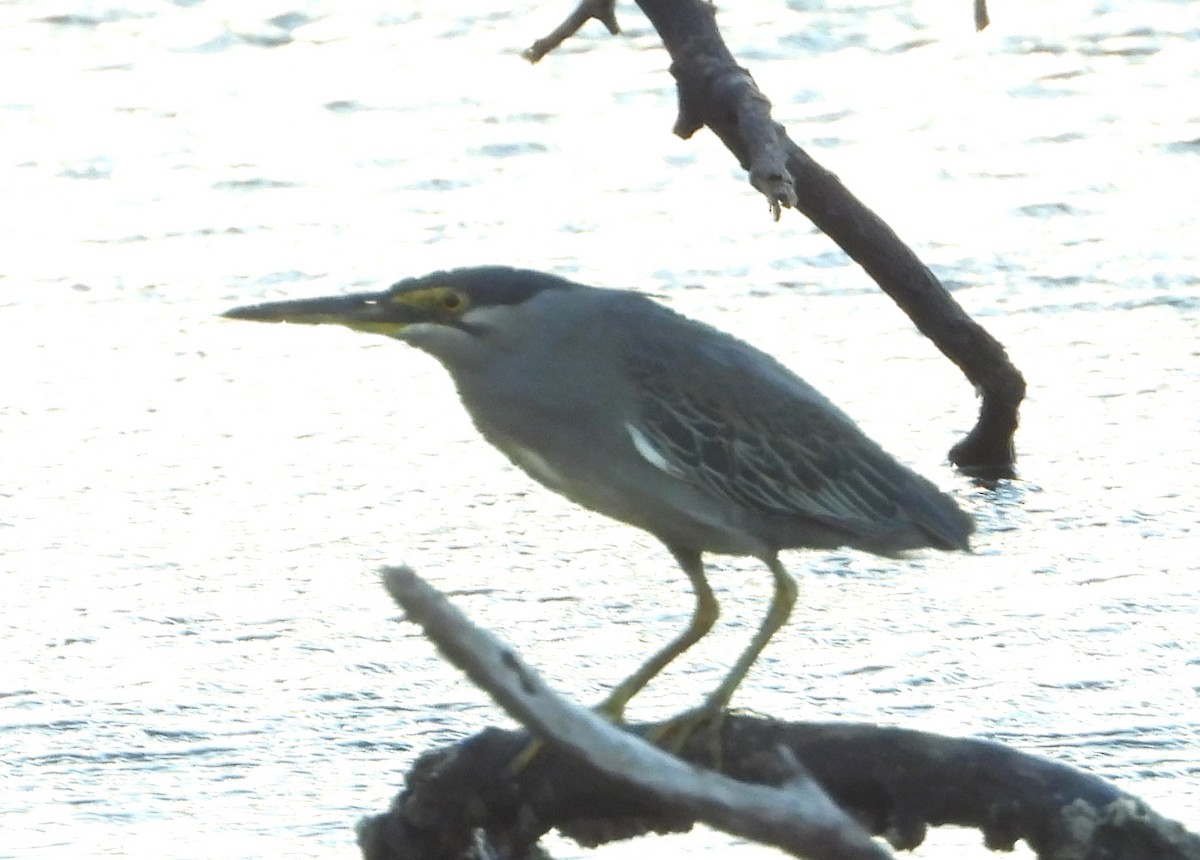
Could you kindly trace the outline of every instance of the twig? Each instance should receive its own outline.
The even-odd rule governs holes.
[[[974,5],[974,19],[976,30],[981,31],[989,25],[990,21],[986,4],[986,0],[975,0]]]
[[[616,0],[580,0],[579,4],[566,20],[547,36],[538,40],[521,55],[531,63],[536,63],[566,40],[572,36],[589,20],[594,19],[603,23],[611,35],[618,35],[620,31],[615,15],[614,5]]]
[[[708,123],[698,102],[715,101],[727,106],[734,116],[735,139],[725,140],[747,171],[752,186],[766,197],[774,220],[780,220],[782,208],[795,208],[798,199],[793,176],[788,167],[788,140],[785,130],[771,117],[771,102],[761,91],[747,70],[731,64],[712,63],[708,56],[701,56],[693,69],[686,71],[676,62],[670,70],[680,82],[680,111],[673,131],[684,140]],[[706,82],[701,88],[684,84],[698,79]]]

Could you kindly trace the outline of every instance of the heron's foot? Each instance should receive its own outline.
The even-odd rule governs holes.
[[[723,752],[721,740],[722,730],[727,711],[725,707],[707,703],[700,707],[671,718],[654,729],[648,736],[649,741],[677,756],[694,743],[703,744],[709,766],[716,771],[721,769]]]
[[[544,748],[544,742],[536,738],[531,740],[514,756],[505,769],[505,775],[509,777],[515,776],[524,770],[534,761]]]

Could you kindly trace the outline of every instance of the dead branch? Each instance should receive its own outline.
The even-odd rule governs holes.
[[[814,860],[886,860],[889,856],[860,826],[827,797],[818,785],[794,761],[785,788],[739,782],[714,772],[693,767],[613,725],[591,711],[555,695],[510,648],[472,624],[439,593],[405,567],[384,569],[384,583],[393,598],[453,663],[490,694],[509,713],[554,747],[569,750],[569,769],[577,773],[580,765],[600,784],[607,784],[617,797],[643,797],[673,820],[703,821],[716,828]],[[519,784],[544,769],[545,753],[508,781],[503,769],[492,774],[501,781]],[[485,827],[493,844],[513,845],[513,835],[507,832],[501,837]],[[518,746],[507,759],[494,759],[491,751],[484,757],[505,767],[521,751]],[[473,778],[482,772],[472,767],[467,773]]]
[[[770,103],[747,70],[737,64],[718,31],[713,6],[704,0],[637,0],[672,58],[670,70],[676,81],[679,107],[675,133],[686,139],[704,126],[712,130],[747,171],[750,182],[766,199],[773,217],[778,218],[783,208],[797,208],[854,259],[909,316],[917,327],[962,371],[982,399],[976,427],[949,451],[949,459],[965,472],[985,478],[1012,477],[1015,473],[1014,437],[1018,424],[1018,411],[1026,390],[1024,378],[1010,361],[1002,345],[968,315],[910,248],[872,211],[847,190],[837,177],[814,161],[771,116]],[[555,34],[586,21],[585,2]],[[987,15],[979,0],[975,13]]]
[[[1022,838],[1042,860],[1200,860],[1200,838],[1151,811],[1143,802],[1086,773],[989,742],[866,725],[782,723],[759,717],[730,715],[721,726],[723,776],[702,769],[710,749],[702,737],[684,747],[678,761],[638,739],[656,726],[614,728],[582,708],[557,698],[509,648],[471,624],[410,570],[396,568],[383,571],[388,589],[445,655],[547,742],[531,763],[513,773],[511,763],[530,741],[529,733],[488,730],[455,746],[428,752],[419,758],[389,812],[361,821],[358,841],[367,860],[443,860],[487,857],[520,858],[537,856],[537,840],[552,827],[587,846],[657,832],[683,831],[698,821],[780,847],[797,856],[843,860],[889,857],[882,845],[865,839],[865,830],[885,837],[895,848],[910,849],[923,842],[927,827],[950,824],[980,829],[988,849],[1009,850]]]

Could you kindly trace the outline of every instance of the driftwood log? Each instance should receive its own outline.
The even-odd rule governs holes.
[[[384,570],[387,590],[449,659],[545,743],[528,764],[514,770],[512,763],[530,743],[529,733],[488,730],[453,747],[427,752],[416,761],[390,810],[359,823],[359,843],[366,860],[433,860],[544,857],[536,841],[553,828],[586,846],[653,833],[683,831],[698,822],[814,860],[882,860],[893,855],[873,833],[900,850],[920,845],[929,826],[951,824],[980,830],[987,848],[1004,851],[1023,839],[1042,860],[1200,860],[1200,838],[1154,812],[1140,800],[1078,770],[985,741],[867,725],[782,723],[759,717],[729,715],[720,724],[721,774],[710,771],[711,745],[701,736],[687,744],[676,759],[640,739],[656,726],[618,728],[552,693],[509,647],[469,623],[446,599],[404,567]]]
[[[670,70],[676,81],[679,107],[674,132],[685,140],[704,127],[711,129],[747,171],[750,183],[765,197],[775,219],[785,207],[799,210],[854,259],[963,373],[982,400],[976,426],[948,452],[950,460],[967,474],[990,479],[1015,475],[1014,437],[1026,385],[1001,345],[954,300],[933,273],[882,219],[855,197],[834,174],[822,167],[788,136],[786,129],[772,118],[770,101],[758,88],[749,72],[738,65],[717,29],[714,6],[704,0],[636,0],[661,38],[672,60]],[[594,17],[615,34],[619,32],[613,0],[582,0],[564,23],[525,52],[527,59],[536,63]],[[986,5],[980,0],[975,5],[977,28],[987,25]]]

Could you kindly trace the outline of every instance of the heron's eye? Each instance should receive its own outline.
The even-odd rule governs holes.
[[[441,293],[438,299],[439,304],[442,309],[448,311],[456,311],[461,309],[464,303],[463,296],[452,290],[446,290]]]

